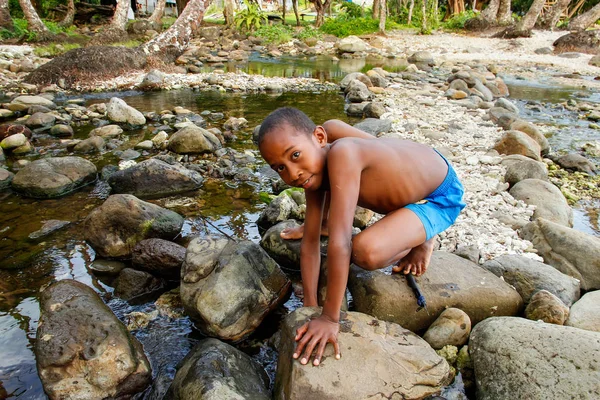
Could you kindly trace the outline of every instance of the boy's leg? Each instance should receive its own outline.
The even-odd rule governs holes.
[[[434,238],[426,240],[426,233],[422,222],[414,212],[406,208],[403,208],[390,213],[354,237],[352,243],[352,262],[365,269],[372,270],[383,268],[390,265],[398,263],[396,271],[406,271],[418,275],[424,273],[428,265],[433,250]]]

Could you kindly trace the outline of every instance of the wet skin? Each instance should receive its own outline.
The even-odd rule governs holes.
[[[431,147],[409,141],[383,138],[375,140],[344,136],[330,145],[327,137],[329,129],[319,126],[310,134],[297,131],[294,127],[285,124],[266,135],[260,145],[261,155],[288,185],[305,188],[307,207],[301,250],[301,271],[304,290],[304,306],[317,306],[317,289],[320,261],[319,242],[325,194],[328,190],[332,199],[329,218],[328,273],[328,289],[321,316],[298,328],[296,339],[298,344],[293,358],[300,358],[302,364],[306,364],[316,349],[313,365],[319,365],[327,342],[333,344],[337,359],[340,355],[337,341],[339,314],[347,282],[350,261],[369,271],[398,263],[396,270],[407,270],[420,275],[427,267],[433,246],[432,240],[427,241],[423,225],[414,212],[402,207],[423,199],[439,186],[447,174],[447,164]],[[357,204],[386,216],[352,239],[352,224]],[[355,129],[340,121],[335,121],[335,130]]]

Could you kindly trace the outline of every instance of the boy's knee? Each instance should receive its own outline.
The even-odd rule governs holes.
[[[382,261],[378,259],[377,254],[378,253],[374,248],[373,244],[368,240],[363,239],[360,234],[355,236],[352,243],[352,262],[362,268],[370,271],[382,268],[381,262]]]

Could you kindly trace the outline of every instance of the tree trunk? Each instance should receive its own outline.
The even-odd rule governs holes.
[[[409,11],[407,24],[410,25],[412,20],[413,11],[414,7],[414,1],[416,0],[410,0]]]
[[[160,24],[161,22],[162,17],[163,17],[166,4],[166,0],[157,0],[155,7],[152,14],[149,19],[150,22],[156,23]]]
[[[514,30],[517,32],[529,32],[533,29],[541,11],[545,3],[545,0],[534,0],[528,11],[525,15],[516,25]]]
[[[285,20],[286,10],[286,0],[282,0],[282,24],[284,25],[286,24]]]
[[[379,12],[380,10],[379,17],[379,32],[384,34],[385,33],[385,29],[387,12],[387,1],[385,0],[380,0],[379,3]]]
[[[69,0],[68,3],[68,7],[67,12],[65,16],[61,22],[58,24],[63,27],[68,27],[72,25],[74,20],[75,12],[75,7],[74,0]]]
[[[512,0],[500,0],[499,7],[497,14],[497,20],[498,24],[504,26],[512,24],[511,1]]]
[[[558,0],[552,7],[544,18],[540,25],[542,29],[546,29],[553,30],[558,23],[562,14],[567,8],[571,2],[571,0]]]
[[[295,25],[299,26],[301,25],[298,11],[298,0],[292,0],[292,3],[295,16],[297,24]]]
[[[427,16],[426,12],[427,8],[427,0],[422,0],[422,22],[421,31],[423,32],[427,32]]]
[[[198,29],[202,20],[205,11],[210,4],[211,0],[190,0],[186,7],[172,26],[167,30],[153,39],[141,46],[141,49],[148,54],[156,54],[164,51],[170,47],[174,47],[179,54],[184,51],[193,35]]]
[[[14,28],[14,24],[12,19],[10,15],[9,9],[8,0],[0,0],[0,28],[3,28],[13,32]]]
[[[121,31],[125,31],[128,19],[128,11],[131,5],[130,0],[117,0],[117,5],[113,16],[111,20],[109,29],[116,29]]]
[[[52,35],[51,34],[38,15],[36,11],[29,0],[18,0],[21,7],[28,25],[28,29],[32,32],[36,33],[39,40],[42,40]]]
[[[497,25],[497,17],[499,8],[499,4],[500,0],[491,0],[488,5],[480,14],[480,18],[484,20],[488,25]]]
[[[582,31],[586,29],[597,21],[600,17],[600,2],[594,6],[594,7],[587,11],[579,15],[571,20],[568,25],[568,29],[572,31]]]
[[[190,0],[176,0],[176,4],[179,17],[180,16],[187,5],[189,1]]]
[[[235,1],[233,0],[224,0],[224,13],[225,23],[227,27],[232,27],[234,24],[234,15]]]
[[[379,12],[380,4],[380,0],[373,0],[372,13],[373,20],[374,19],[378,19],[378,18],[380,15],[380,10]]]
[[[325,11],[329,8],[331,0],[325,0],[325,3],[320,0],[311,0],[313,1],[309,1],[314,4],[317,14],[315,22],[315,27],[318,28],[324,23],[324,15]]]

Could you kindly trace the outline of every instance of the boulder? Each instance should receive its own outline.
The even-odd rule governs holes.
[[[60,124],[56,124],[58,125],[54,125],[50,130],[49,133],[54,136],[63,138],[64,137],[72,137],[74,133],[73,129],[70,125]]]
[[[536,125],[530,122],[520,119],[518,119],[510,124],[509,130],[515,130],[520,131],[525,133],[537,142],[540,146],[540,150],[542,155],[547,154],[550,150],[549,142],[542,132],[538,129]]]
[[[235,341],[243,339],[255,330],[269,312],[284,302],[289,292],[291,284],[275,262],[257,245],[249,241],[235,242],[229,239],[218,237],[200,237],[194,239],[188,246],[181,276],[181,298],[187,314],[195,321],[196,325],[204,334],[227,340]]]
[[[0,190],[4,190],[9,188],[14,177],[13,173],[3,168],[0,168]]]
[[[351,35],[339,40],[337,44],[337,48],[339,52],[353,53],[358,52],[365,51],[367,48],[367,44],[363,40],[356,36]]]
[[[378,135],[383,133],[387,133],[391,130],[392,126],[392,122],[391,120],[371,118],[366,118],[366,119],[354,125],[354,127],[370,134],[374,136],[378,136]]]
[[[589,160],[585,157],[579,154],[575,153],[570,153],[568,154],[557,157],[553,160],[562,167],[566,169],[582,172],[591,175],[596,175],[596,166]]]
[[[553,294],[545,290],[542,290],[535,293],[531,298],[524,312],[525,318],[532,320],[540,320],[546,323],[559,325],[563,325],[569,316],[569,308],[557,297]]]
[[[138,85],[138,89],[147,91],[152,90],[157,90],[161,89],[164,82],[165,76],[161,71],[154,69],[149,72],[143,79],[141,83]]]
[[[463,311],[457,308],[449,308],[444,310],[424,334],[423,339],[429,343],[435,349],[440,349],[447,345],[455,346],[459,347],[465,344],[468,340],[471,329],[471,322],[469,316]]]
[[[154,158],[141,162],[129,168],[115,172],[108,180],[108,182],[114,193],[123,193],[132,194],[140,198],[151,197],[161,197],[168,196],[193,190],[200,188],[204,180],[200,173],[186,168],[178,163],[168,163],[157,158]]]
[[[264,229],[267,229],[280,222],[291,219],[304,220],[306,208],[305,204],[299,204],[292,195],[294,188],[290,191],[285,191],[281,193],[266,206],[261,212],[256,222],[258,226]]]
[[[523,227],[520,234],[523,238],[530,241],[543,259],[545,263],[550,265],[562,272],[579,280],[581,289],[586,290],[600,289],[600,238],[595,237],[550,221],[540,218]]]
[[[77,153],[86,154],[90,153],[103,152],[106,148],[106,144],[105,140],[101,137],[97,136],[94,136],[83,140],[77,143],[73,148],[73,152]]]
[[[49,100],[41,96],[23,95],[25,96],[19,96],[14,99],[8,104],[8,108],[12,111],[25,111],[29,109],[29,107],[36,105],[40,105],[48,108],[52,110],[56,108],[56,104]]]
[[[161,238],[167,240],[172,240],[178,235],[183,225],[183,217],[176,213],[153,204],[140,200],[134,196],[125,194],[116,194],[109,197],[103,204],[92,211],[84,222],[85,238],[100,256],[110,258],[130,258],[132,251],[136,244],[145,239],[152,238]]]
[[[437,393],[452,380],[452,373],[447,362],[442,358],[421,338],[397,324],[381,321],[367,315],[356,312],[343,313],[338,340],[342,356],[340,360],[335,359],[332,346],[328,345],[319,366],[303,365],[291,357],[296,348],[294,339],[297,329],[310,318],[319,315],[319,310],[315,308],[301,308],[288,315],[281,325],[278,360],[274,394],[276,400],[293,400],[320,399],[337,400],[379,398],[384,399],[421,399]]]
[[[346,99],[351,103],[361,103],[366,101],[371,98],[371,93],[366,85],[362,82],[358,80],[352,80],[346,89]]]
[[[548,169],[545,163],[531,159],[531,158],[518,154],[503,157],[502,163],[506,168],[506,172],[504,178],[511,186],[526,179],[534,179],[546,181],[548,180]]]
[[[225,130],[237,132],[247,127],[248,122],[245,118],[241,118],[231,117],[223,124],[223,129]]]
[[[86,399],[127,398],[145,389],[152,379],[151,367],[138,340],[129,333],[125,327],[92,289],[81,283],[71,280],[61,280],[46,288],[41,294],[40,304],[41,312],[34,349],[36,355],[37,369],[45,391],[50,399]]]
[[[173,400],[270,400],[269,378],[261,366],[246,354],[232,346],[215,339],[209,338],[200,341],[180,363],[174,379],[165,398]]]
[[[540,153],[541,149],[538,143],[524,132],[513,130],[505,132],[505,134],[494,144],[494,149],[500,154],[504,154],[508,155],[515,154],[520,154],[538,161],[541,161],[541,157]]]
[[[364,113],[367,118],[379,118],[384,115],[386,111],[384,106],[380,103],[370,102],[372,103],[367,103],[365,107],[364,108]]]
[[[0,143],[0,148],[7,151],[12,151],[18,148],[27,144],[28,140],[25,135],[21,133],[17,133],[7,137],[3,139]]]
[[[537,206],[531,219],[543,218],[560,224],[565,226],[572,227],[573,223],[573,212],[567,201],[561,191],[554,185],[547,181],[536,179],[525,179],[515,184],[508,192],[516,199],[524,201],[527,204]]]
[[[181,272],[181,267],[185,258],[186,248],[175,243],[166,240],[155,238],[140,241],[133,249],[132,254],[132,265],[136,268],[145,270],[154,274],[168,279],[179,280]]]
[[[121,123],[125,123],[136,126],[145,124],[146,120],[144,116],[141,112],[130,106],[123,100],[114,96],[109,102],[107,106],[107,116],[110,121],[115,122]]]
[[[22,169],[17,172],[12,182],[12,188],[16,191],[27,197],[41,198],[52,198],[62,196],[90,183],[95,181],[97,177],[97,170],[94,164],[89,161],[79,157],[70,156],[66,157],[53,157],[36,160],[28,164]]]
[[[583,29],[572,29],[575,30],[582,30],[579,32],[573,32],[559,37],[553,44],[555,53],[558,54],[566,52],[577,52],[593,54],[600,54],[599,47],[600,49],[600,31],[596,29],[588,30],[586,31],[584,27]]]
[[[222,147],[221,143],[217,137],[212,133],[204,129],[194,125],[190,125],[181,129],[171,136],[168,143],[168,149],[176,153],[181,154],[210,153],[214,152]]]
[[[469,349],[473,361],[477,387],[477,400],[550,399],[563,399],[572,398],[591,399],[600,398],[600,333],[517,318],[504,317],[487,319],[476,326],[470,336]]]
[[[395,322],[414,332],[422,331],[428,328],[445,308],[452,307],[460,308],[469,316],[473,325],[486,318],[499,315],[518,315],[523,305],[522,297],[510,286],[501,279],[472,262],[450,253],[437,251],[433,254],[426,274],[419,278],[418,282],[427,302],[427,310],[418,308],[414,294],[402,274],[387,274],[383,271],[365,271],[353,265],[351,268],[348,286],[353,297],[356,310],[386,321]]]
[[[37,112],[29,117],[24,123],[28,127],[32,129],[52,126],[56,122],[56,118],[53,114]]]
[[[566,325],[581,329],[598,332],[600,332],[600,291],[593,291],[587,293],[571,307],[569,317],[566,323]]]
[[[520,295],[525,303],[527,304],[535,293],[541,290],[547,291],[558,297],[565,305],[570,306],[579,298],[580,288],[580,282],[576,279],[563,273],[551,266],[526,257],[515,255],[502,255],[484,263],[483,267],[513,286]]]
[[[136,300],[163,288],[163,283],[152,275],[146,272],[137,270],[130,268],[126,268],[121,271],[113,283],[114,289],[114,295],[127,301]]]
[[[504,98],[500,98],[494,103],[494,107],[500,107],[505,109],[514,114],[519,114],[519,109],[515,104],[508,100]]]
[[[47,236],[54,232],[63,228],[71,223],[70,221],[54,220],[47,220],[40,229],[28,235],[28,239],[36,240]]]
[[[339,85],[342,90],[345,91],[349,85],[353,80],[357,80],[363,83],[368,87],[372,87],[372,82],[370,78],[366,75],[360,72],[352,72],[344,76]]]
[[[493,107],[488,110],[488,115],[491,121],[502,127],[502,128],[506,130],[510,128],[510,126],[514,121],[518,119],[518,115],[510,111],[503,107]]]
[[[96,128],[89,132],[89,137],[98,136],[104,138],[114,138],[118,137],[123,133],[123,129],[117,125],[111,124],[100,127]]]

